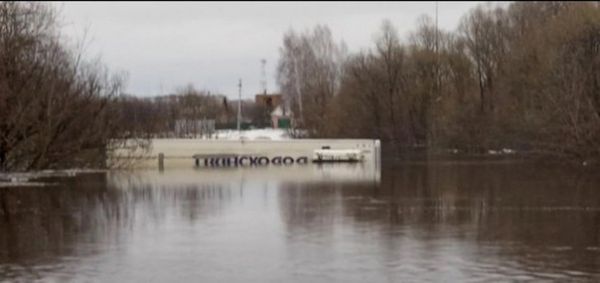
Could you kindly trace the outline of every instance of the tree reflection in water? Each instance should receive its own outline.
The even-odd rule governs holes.
[[[302,235],[316,233],[324,243],[322,247],[335,246],[354,237],[374,243],[344,247],[344,251],[320,262],[326,264],[342,256],[362,257],[361,252],[374,253],[382,261],[388,263],[399,272],[417,273],[413,278],[436,280],[440,278],[426,276],[428,271],[439,271],[454,264],[458,275],[446,270],[447,279],[461,280],[475,277],[467,274],[482,272],[482,279],[502,279],[501,275],[536,274],[541,278],[547,277],[597,274],[600,269],[600,193],[597,189],[600,182],[600,177],[593,173],[561,167],[533,166],[529,163],[509,162],[460,162],[412,163],[395,164],[383,167],[381,184],[323,184],[306,188],[299,184],[288,184],[280,191],[281,213],[287,228],[291,246],[298,246],[292,253],[302,253],[307,247]],[[455,261],[471,261],[471,269],[462,270]],[[360,268],[358,264],[348,269]],[[496,272],[500,277],[491,277]]]
[[[231,281],[333,281],[440,281],[535,279],[598,279],[600,266],[600,177],[592,171],[529,164],[525,162],[456,161],[452,162],[395,163],[383,166],[380,180],[368,174],[358,175],[355,167],[253,168],[240,170],[111,172],[79,175],[74,178],[41,180],[57,184],[45,187],[0,187],[0,279],[26,281],[40,279],[52,281],[141,281],[145,279],[189,281],[227,279]]]

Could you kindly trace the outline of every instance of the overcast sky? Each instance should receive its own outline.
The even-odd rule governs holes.
[[[237,97],[237,82],[240,77],[243,81],[243,98],[252,98],[260,89],[260,59],[266,59],[267,82],[269,91],[276,91],[275,71],[283,34],[291,28],[300,31],[310,28],[317,24],[325,24],[329,26],[336,40],[344,40],[351,52],[372,47],[374,37],[384,19],[390,19],[404,39],[415,28],[419,16],[426,14],[435,17],[435,2],[356,2],[348,3],[338,2],[284,3],[262,2],[190,2],[139,3],[68,2],[55,4],[61,12],[64,32],[71,38],[80,39],[86,34],[86,55],[90,58],[99,56],[104,64],[112,71],[128,73],[126,92],[140,96],[149,96],[172,92],[177,88],[192,83],[196,88],[224,94],[230,97]],[[439,2],[439,28],[446,30],[455,30],[462,16],[479,3],[475,2]]]

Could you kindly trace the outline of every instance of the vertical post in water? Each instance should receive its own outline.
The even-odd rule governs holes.
[[[241,102],[242,82],[241,78],[240,77],[238,86],[239,88],[239,96],[238,105],[237,122],[237,126],[238,134],[241,138],[241,131],[240,133],[241,127],[240,128],[241,112]]]
[[[164,155],[163,153],[159,153],[158,156],[158,163],[159,171],[163,171],[164,169]]]

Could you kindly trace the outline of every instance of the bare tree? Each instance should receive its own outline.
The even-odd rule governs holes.
[[[506,52],[506,45],[503,29],[506,26],[504,10],[499,8],[493,9],[479,6],[466,16],[463,19],[459,28],[466,41],[466,46],[470,57],[476,66],[475,70],[478,79],[480,102],[480,109],[482,113],[494,110],[494,99],[495,83],[503,56]]]
[[[112,76],[97,62],[84,62],[75,53],[65,46],[57,29],[56,15],[49,5],[37,3],[0,2],[0,170],[30,170],[50,168],[79,167],[105,167],[107,154],[123,145],[121,141],[130,137],[119,122],[119,115],[110,107],[120,93],[122,84],[122,76]]]
[[[307,129],[312,136],[326,134],[323,121],[328,114],[331,100],[338,91],[342,73],[342,66],[346,53],[344,44],[336,44],[328,27],[324,26],[316,26],[313,30],[299,35],[292,30],[284,36],[284,45],[281,49],[278,71],[278,82],[285,99],[285,103],[290,106],[297,119],[298,126]]]

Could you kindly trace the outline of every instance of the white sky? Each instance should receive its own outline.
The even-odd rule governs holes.
[[[149,3],[139,2],[68,2],[55,3],[62,15],[63,30],[70,38],[81,39],[86,32],[86,56],[90,58],[100,57],[102,61],[111,71],[128,73],[126,92],[140,96],[151,96],[163,93],[173,92],[176,88],[192,83],[196,88],[224,94],[232,98],[237,97],[237,82],[240,77],[243,81],[243,98],[252,98],[260,89],[260,59],[267,59],[267,82],[269,91],[276,91],[275,71],[283,34],[291,28],[301,32],[318,24],[328,24],[336,40],[345,40],[350,52],[370,48],[383,19],[390,19],[403,38],[415,29],[419,16],[427,14],[435,18],[435,2],[313,2],[309,3],[295,2],[153,2]],[[481,2],[438,2],[439,28],[452,31],[457,27],[461,17]]]

